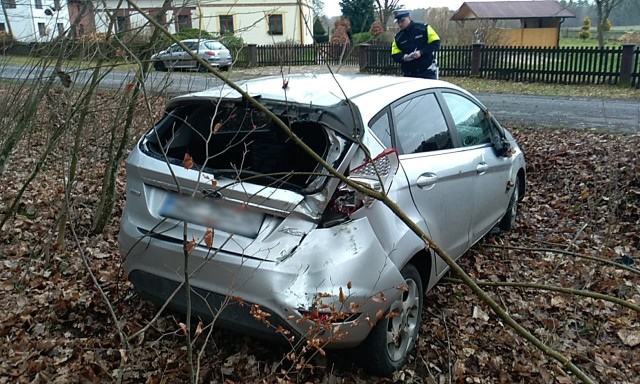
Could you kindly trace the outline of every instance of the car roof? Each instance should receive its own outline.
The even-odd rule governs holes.
[[[386,97],[382,98],[388,103],[391,97],[396,96],[400,97],[421,90],[435,88],[449,88],[460,89],[455,85],[442,81],[390,76],[367,75],[313,74],[296,74],[292,75],[263,77],[235,83],[252,96],[258,96],[264,99],[283,101],[305,105],[332,106],[346,99],[354,101],[365,96],[373,94]],[[240,94],[225,84],[221,86],[195,93],[179,96],[179,98],[241,98]],[[286,90],[283,86],[286,81]]]
[[[468,94],[467,92],[452,84],[443,81],[379,75],[343,75],[326,73],[328,74],[300,74],[264,77],[235,83],[251,95],[265,99],[293,103],[309,106],[328,107],[336,105],[348,99],[357,105],[365,123],[376,113],[385,106],[392,102],[409,94],[422,90],[441,88],[455,89]],[[236,99],[241,99],[241,94],[225,84],[221,86],[195,93],[180,96],[176,99],[215,99],[219,98]],[[286,82],[286,91],[282,86]]]

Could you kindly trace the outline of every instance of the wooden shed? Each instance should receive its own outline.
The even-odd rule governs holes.
[[[452,20],[461,22],[473,20],[520,20],[520,28],[505,28],[499,30],[500,45],[513,46],[534,46],[555,47],[559,46],[560,27],[565,18],[576,18],[574,13],[555,1],[539,0],[529,1],[500,1],[478,2],[465,2],[452,16]]]

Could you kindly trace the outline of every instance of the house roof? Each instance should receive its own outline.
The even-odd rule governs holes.
[[[534,0],[532,1],[501,1],[479,2],[465,2],[454,14],[451,19],[456,21],[480,19],[511,19],[534,18],[576,18],[575,14],[557,2],[544,0],[538,1]]]

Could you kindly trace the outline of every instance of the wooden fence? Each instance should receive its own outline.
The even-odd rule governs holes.
[[[539,82],[561,84],[628,84],[640,89],[640,46],[626,45],[619,47],[521,47],[487,46],[475,44],[471,46],[442,46],[437,55],[441,77],[460,76],[473,76],[490,79],[510,80],[522,82]],[[265,46],[249,45],[239,53],[237,62],[240,66],[309,65],[319,65],[327,63],[333,65],[359,66],[361,73],[401,75],[400,66],[391,59],[389,45],[351,45],[323,43],[314,45],[273,45]]]
[[[628,45],[614,48],[610,47],[601,48],[593,47],[565,47],[561,48],[484,46],[477,44],[472,46],[442,46],[437,55],[441,76],[474,76],[491,79],[512,80],[522,82],[540,82],[562,84],[629,84],[640,89],[640,46]],[[399,65],[393,62],[389,54],[389,48],[384,46],[362,46],[360,71],[364,73],[377,73],[400,74]]]

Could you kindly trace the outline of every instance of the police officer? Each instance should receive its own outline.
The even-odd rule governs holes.
[[[404,76],[431,79],[437,79],[437,67],[434,61],[434,53],[440,48],[440,38],[433,28],[427,24],[417,23],[411,20],[409,10],[395,10],[393,19],[397,22],[400,29],[395,36],[391,52],[393,60],[400,63]]]

